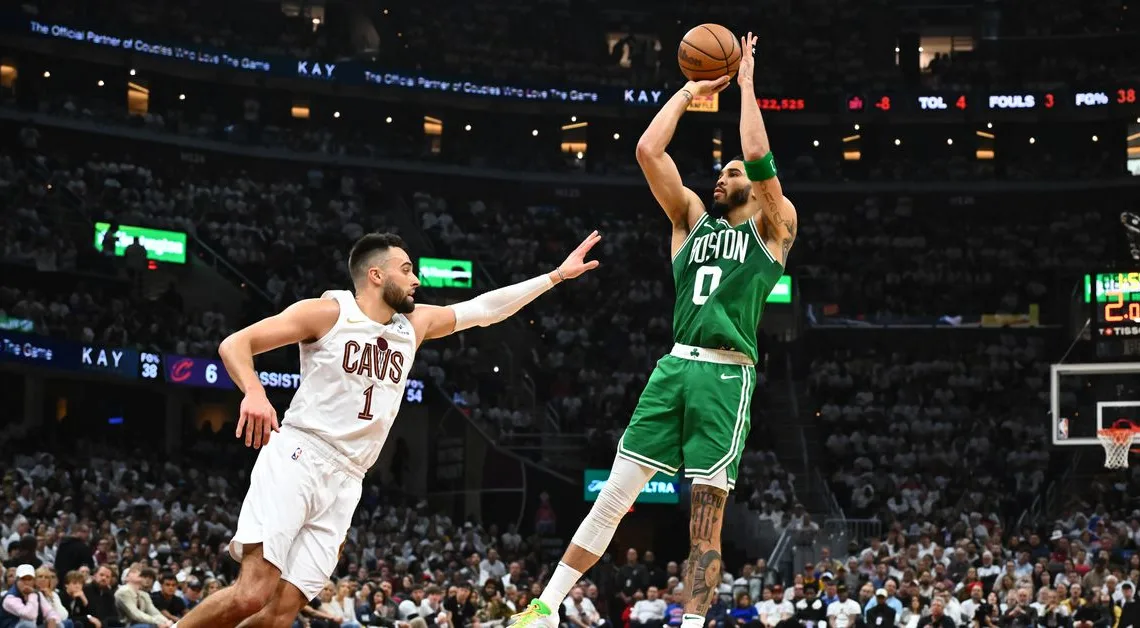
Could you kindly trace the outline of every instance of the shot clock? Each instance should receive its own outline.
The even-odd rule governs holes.
[[[1085,276],[1084,296],[1090,307],[1090,330],[1093,342],[1097,345],[1097,356],[1104,357],[1140,356],[1140,270],[1119,272],[1090,274]]]

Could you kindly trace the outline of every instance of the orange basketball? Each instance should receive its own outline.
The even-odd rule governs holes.
[[[703,24],[693,28],[683,37],[678,50],[678,63],[683,74],[692,81],[713,80],[725,75],[733,76],[738,68],[742,55],[738,39],[729,29],[717,24]]]

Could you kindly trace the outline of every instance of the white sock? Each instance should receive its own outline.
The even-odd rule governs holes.
[[[566,598],[569,592],[581,579],[582,573],[560,561],[557,567],[542,593],[539,599],[551,609],[553,614],[557,614],[559,607]]]
[[[705,624],[705,618],[701,615],[685,613],[682,620],[681,628],[704,628]]]

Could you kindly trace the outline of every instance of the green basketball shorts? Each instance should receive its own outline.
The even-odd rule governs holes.
[[[749,432],[751,399],[756,381],[756,371],[749,356],[734,351],[714,350],[677,344],[670,354],[660,359],[650,376],[629,424],[618,445],[618,455],[672,476],[682,469],[688,478],[711,479],[721,471],[726,471],[729,489],[734,487],[745,440]]]

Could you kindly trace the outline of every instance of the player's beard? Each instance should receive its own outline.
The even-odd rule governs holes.
[[[382,300],[397,313],[404,314],[412,313],[415,307],[415,302],[411,297],[404,293],[396,286],[390,283],[385,285],[382,291]]]
[[[710,215],[717,219],[725,217],[730,210],[748,203],[750,191],[747,187],[730,193],[725,193],[721,200],[714,200],[709,210]]]

